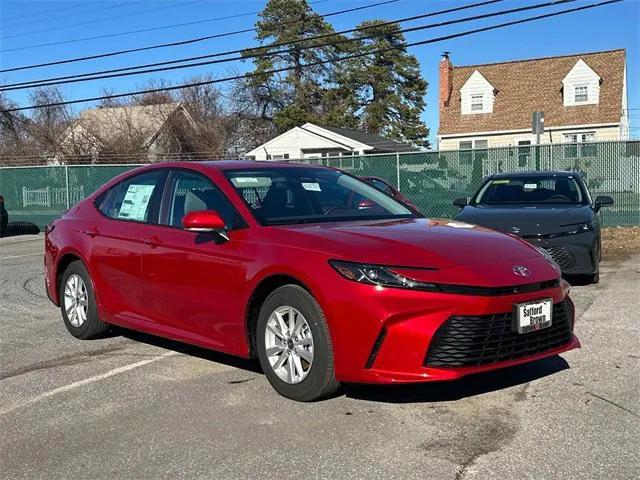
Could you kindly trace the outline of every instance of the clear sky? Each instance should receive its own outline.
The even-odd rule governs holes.
[[[264,7],[266,0],[86,0],[0,0],[0,64],[6,68],[184,39],[253,27],[257,12]],[[413,48],[429,86],[424,118],[431,130],[432,143],[437,131],[438,60],[442,51],[450,51],[453,63],[457,65],[485,63],[622,48],[627,50],[628,95],[632,118],[632,136],[640,138],[640,0],[624,0],[622,3]],[[253,32],[174,48],[167,48],[91,61],[12,73],[0,73],[0,80],[3,84],[167,60],[253,46]],[[192,74],[208,72],[220,77],[229,75],[234,70],[246,71],[251,65],[237,62],[175,71],[65,85],[62,92],[70,99],[100,95],[105,87],[116,92],[138,89],[150,78],[161,76],[173,82],[180,82]],[[475,2],[444,0],[400,0],[395,3],[329,18],[337,30],[352,28],[363,20],[376,18],[391,20]],[[407,40],[416,41],[539,14],[543,10],[534,11],[410,33]],[[548,0],[507,0],[497,4],[404,24],[414,26],[444,20],[539,3]],[[13,50],[38,44],[165,26],[171,24],[204,21],[186,26],[43,47]],[[319,14],[374,3],[381,0],[316,0],[312,6]],[[10,97],[22,105],[28,105],[27,91],[11,92]],[[558,10],[593,3],[594,0],[580,0],[544,11]],[[224,20],[202,21],[235,15]]]

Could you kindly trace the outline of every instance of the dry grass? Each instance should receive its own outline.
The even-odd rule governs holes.
[[[626,258],[635,254],[640,254],[640,227],[610,227],[602,229],[603,258],[607,259]]]

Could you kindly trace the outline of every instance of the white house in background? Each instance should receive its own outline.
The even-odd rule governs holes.
[[[410,145],[394,141],[378,135],[367,133],[357,130],[307,123],[289,130],[248,152],[246,158],[256,160],[276,160],[349,156],[379,153],[410,152],[419,151]]]
[[[627,100],[625,49],[599,52],[468,66],[453,66],[447,52],[441,60],[439,70],[439,113],[438,150],[482,150],[492,147],[515,146],[526,152],[535,141],[531,125],[533,112],[542,111],[545,116],[545,131],[540,143],[567,143],[580,144],[584,142],[626,140],[629,136],[629,122]]]

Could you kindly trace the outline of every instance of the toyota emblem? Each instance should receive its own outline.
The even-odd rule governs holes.
[[[525,277],[529,277],[531,274],[531,272],[527,267],[523,266],[513,266],[512,269],[513,273],[518,276]]]

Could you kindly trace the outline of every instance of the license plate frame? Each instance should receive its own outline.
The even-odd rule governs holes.
[[[519,334],[524,334],[537,331],[548,328],[552,325],[553,315],[553,300],[550,298],[535,300],[513,304],[513,316],[512,328]],[[535,309],[527,311],[527,307]],[[540,312],[537,311],[540,307]]]

